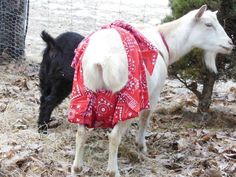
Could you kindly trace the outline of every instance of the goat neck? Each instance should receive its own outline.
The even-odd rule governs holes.
[[[189,52],[194,47],[192,43],[191,42],[190,34],[191,32],[191,22],[188,21],[182,17],[182,18],[179,19],[171,22],[165,23],[161,25],[158,26],[158,32],[161,32],[165,38],[166,41],[169,47],[169,65],[177,61],[183,56]]]

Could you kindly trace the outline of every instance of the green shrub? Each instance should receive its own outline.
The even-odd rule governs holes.
[[[216,80],[230,78],[236,78],[236,52],[229,56],[223,55],[219,55],[216,60],[216,62],[219,73],[216,75],[207,70],[202,60],[203,56],[203,52],[199,49],[195,49],[185,56],[180,60],[169,67],[169,75],[180,80],[189,89],[194,93],[195,93],[199,101],[198,110],[200,112],[207,112],[210,106],[213,87]],[[192,10],[200,8],[203,4],[207,4],[208,8],[213,11],[219,10],[218,17],[219,20],[228,34],[228,35],[233,37],[233,40],[235,44],[236,32],[236,0],[174,0],[169,0],[170,7],[172,11],[172,15],[166,17],[163,22],[171,21],[180,17]],[[203,90],[201,91],[198,90],[198,85],[203,84]]]

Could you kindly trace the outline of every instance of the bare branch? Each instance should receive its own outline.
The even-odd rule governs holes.
[[[189,84],[184,80],[182,79],[176,74],[175,76],[180,82],[184,84],[186,88],[193,92],[198,98],[200,98],[202,94],[200,94],[202,93],[198,91],[197,88],[193,83]]]

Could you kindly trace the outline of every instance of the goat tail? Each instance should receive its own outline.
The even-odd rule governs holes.
[[[50,34],[43,30],[41,33],[41,38],[42,38],[45,43],[46,41],[47,46],[51,49],[55,48],[56,44],[55,40]]]
[[[103,62],[99,62],[93,63],[89,66],[85,67],[84,74],[84,83],[86,87],[94,91],[101,89],[104,89],[112,91],[114,93],[120,91],[126,84],[128,80],[128,67],[127,63],[123,63],[119,60],[113,56],[112,59],[110,57],[106,58]]]
[[[114,58],[107,58],[105,62],[103,64],[103,79],[106,86],[108,90],[110,90],[114,92],[120,91],[126,84],[128,80],[128,64],[120,60],[122,59],[115,56],[112,57]]]

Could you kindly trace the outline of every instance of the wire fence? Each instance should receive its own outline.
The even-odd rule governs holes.
[[[41,61],[41,53],[44,47],[44,44],[40,37],[41,30],[46,30],[54,37],[66,31],[72,31],[77,32],[83,35],[86,35],[98,29],[103,25],[110,23],[118,19],[122,19],[129,22],[138,24],[143,23],[148,23],[155,24],[160,23],[160,20],[164,18],[170,11],[168,7],[168,0],[156,1],[158,0],[39,0],[30,0],[29,9],[29,20],[27,37],[26,35],[27,29],[27,17],[29,0],[0,0],[0,54],[6,54],[6,53],[12,57],[17,58],[24,55],[24,50],[25,48],[26,58],[32,60],[39,62]],[[26,37],[26,46],[23,41],[25,40],[25,35]]]
[[[4,57],[12,58],[17,59],[22,58],[24,57],[25,41],[27,30],[27,16],[28,12],[29,4],[28,0],[1,0],[0,3],[0,55]]]

